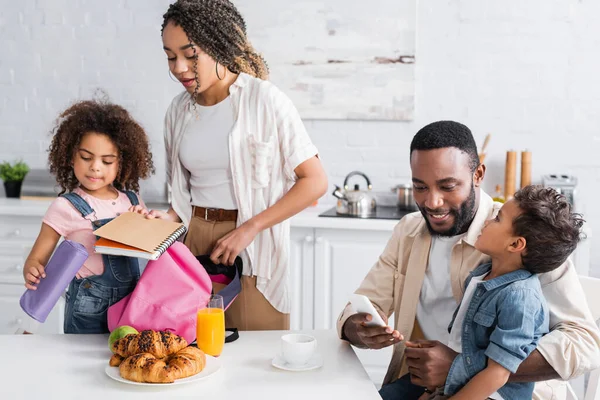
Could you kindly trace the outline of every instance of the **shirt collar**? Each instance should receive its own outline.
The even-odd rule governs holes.
[[[484,287],[487,291],[503,286],[507,285],[516,281],[527,279],[533,275],[532,273],[524,269],[518,269],[520,270],[513,271],[487,281],[483,281],[482,283]],[[492,264],[490,263],[485,263],[480,265],[472,271],[470,273],[471,277],[480,276],[486,274],[491,270]]]
[[[480,195],[478,209],[468,230],[466,235],[462,240],[473,247],[484,226],[485,222],[493,216],[495,212],[494,203],[491,197],[481,189],[479,189]]]

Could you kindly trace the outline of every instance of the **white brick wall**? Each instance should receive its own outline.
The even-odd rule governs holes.
[[[332,184],[340,184],[348,172],[358,168],[371,177],[376,190],[383,190],[409,177],[408,147],[413,134],[422,126],[434,120],[453,119],[467,123],[481,143],[486,133],[492,133],[485,188],[490,191],[503,180],[505,150],[532,150],[534,182],[539,182],[542,174],[557,172],[575,174],[579,179],[579,203],[592,229],[600,230],[600,208],[595,207],[600,193],[600,158],[595,157],[600,147],[600,112],[600,25],[596,23],[600,10],[600,2],[577,0],[540,0],[497,2],[486,0],[419,1],[417,28],[416,117],[412,123],[339,121],[306,121],[307,128],[320,151]],[[181,88],[169,79],[160,40],[160,23],[170,0],[0,0],[0,161],[21,156],[34,167],[45,167],[50,126],[59,111],[75,98],[89,97],[97,86],[104,88],[113,100],[128,107],[151,135],[158,175],[144,185],[144,196],[153,199],[164,195],[163,175],[162,118],[169,101]],[[600,274],[600,247],[592,245],[592,262],[596,276]],[[600,243],[600,235],[594,235],[593,244]],[[328,193],[322,201],[333,201]]]

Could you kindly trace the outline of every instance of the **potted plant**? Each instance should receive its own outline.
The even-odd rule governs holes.
[[[28,165],[22,161],[18,161],[14,163],[4,162],[0,164],[0,178],[4,183],[6,197],[19,198],[20,194],[22,182],[29,171]]]

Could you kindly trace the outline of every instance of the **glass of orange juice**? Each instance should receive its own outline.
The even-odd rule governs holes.
[[[218,295],[212,295],[206,307],[198,310],[197,315],[196,337],[197,347],[210,356],[218,356],[221,354],[225,340],[225,322],[223,302],[222,296]]]

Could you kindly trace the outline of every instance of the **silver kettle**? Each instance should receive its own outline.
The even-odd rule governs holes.
[[[332,194],[338,199],[336,207],[336,213],[341,214],[365,218],[375,214],[376,206],[375,196],[371,192],[372,186],[368,177],[363,173],[359,171],[353,171],[346,176],[343,189],[336,185]],[[353,190],[348,190],[348,182],[350,178],[357,175],[361,176],[366,180],[367,186],[367,190],[361,190],[359,185],[355,183]]]

